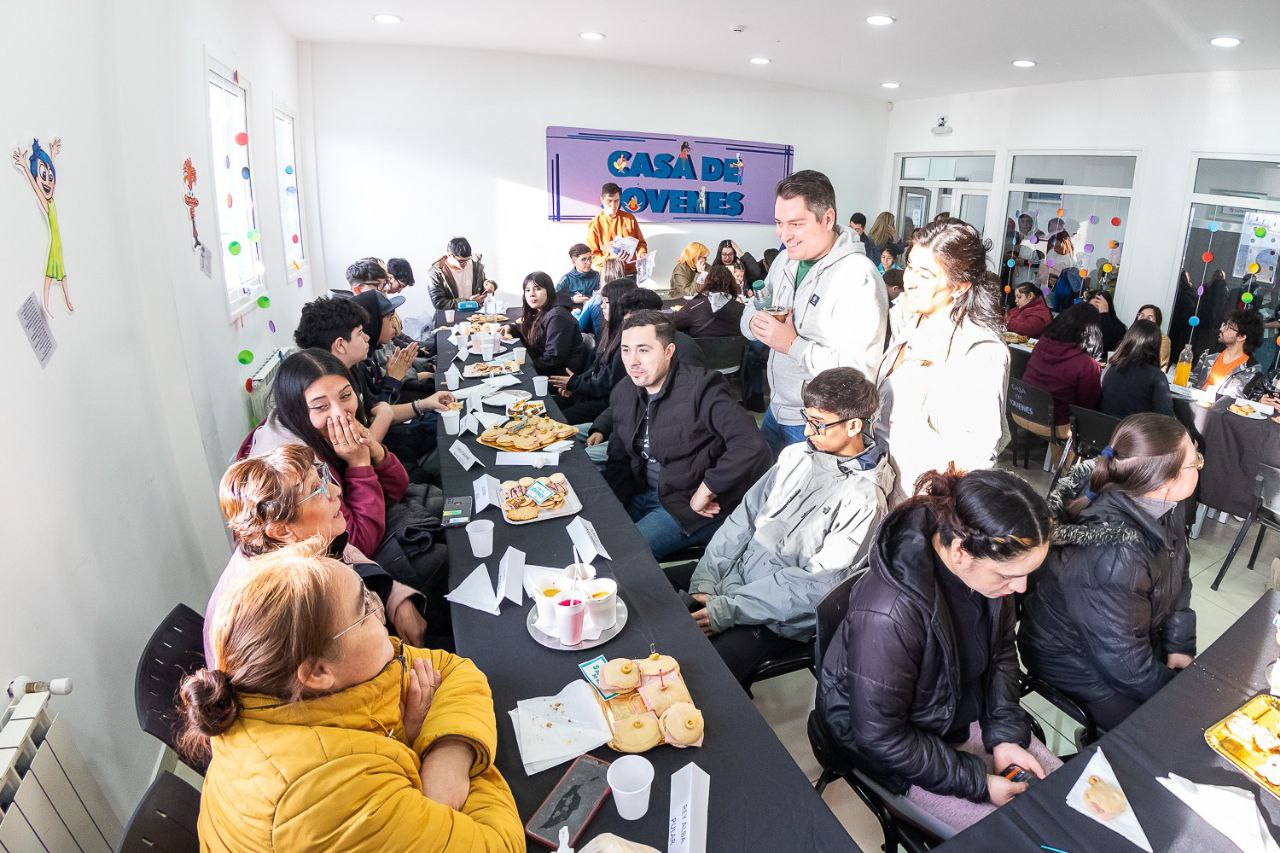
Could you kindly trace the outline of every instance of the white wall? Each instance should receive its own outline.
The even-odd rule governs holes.
[[[0,620],[0,685],[15,675],[74,677],[76,691],[52,704],[74,728],[121,818],[126,817],[150,779],[160,745],[137,728],[132,696],[134,669],[141,647],[159,620],[178,600],[202,608],[229,548],[216,505],[216,480],[247,427],[239,349],[263,352],[274,343],[262,311],[250,317],[243,331],[229,328],[220,279],[205,279],[190,251],[190,233],[180,177],[182,160],[191,155],[199,172],[199,230],[206,242],[217,242],[204,106],[204,50],[239,68],[253,85],[256,162],[273,163],[271,95],[297,103],[295,45],[272,18],[248,0],[196,5],[150,0],[45,0],[30,25],[0,27],[0,70],[10,82],[0,120],[0,149],[63,137],[55,198],[75,314],[68,317],[55,289],[51,302],[58,348],[47,368],[41,371],[14,319],[18,304],[41,283],[48,241],[45,223],[23,178],[6,162],[0,173],[0,260],[6,332],[0,339],[7,395],[0,441],[8,450],[1,530],[7,551],[0,572],[5,607]],[[285,287],[275,191],[267,170],[258,186],[259,215],[276,321],[286,340],[306,293]]]
[[[875,206],[887,116],[884,103],[798,88],[633,65],[472,50],[319,44],[302,46],[304,96],[314,115],[327,270],[330,281],[340,281],[347,263],[364,255],[407,257],[421,284],[451,236],[466,235],[505,294],[515,298],[525,273],[541,268],[556,278],[570,267],[567,247],[586,238],[585,222],[558,223],[547,220],[545,129],[548,124],[691,134],[793,144],[796,169],[817,168],[829,174],[837,190],[840,217]],[[642,226],[665,278],[686,243],[695,239],[712,247],[729,236],[757,255],[778,242],[771,225],[694,225],[653,223]],[[409,314],[428,306],[426,287],[407,290]],[[630,98],[631,108],[616,110],[605,107]]]
[[[1007,199],[999,181],[1008,174],[1008,152],[1035,149],[1069,152],[1094,150],[1138,152],[1139,158],[1125,239],[1117,312],[1130,317],[1145,302],[1171,306],[1176,274],[1180,267],[1190,201],[1195,153],[1280,154],[1280,71],[1248,71],[1107,79],[1049,86],[999,90],[898,102],[891,113],[879,187],[881,202],[892,210],[893,154],[900,153],[996,151],[997,184],[989,210],[988,233],[1002,233]],[[933,136],[929,129],[945,114],[955,132],[943,137]]]

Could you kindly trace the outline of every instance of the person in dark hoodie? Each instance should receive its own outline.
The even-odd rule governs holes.
[[[592,257],[590,248],[584,243],[573,244],[568,253],[573,266],[560,280],[556,285],[556,292],[569,300],[574,308],[580,308],[588,302],[601,285],[601,274],[592,268]]]
[[[601,290],[599,303],[602,309],[605,326],[592,358],[585,369],[577,374],[567,368],[565,373],[549,376],[549,384],[562,398],[559,402],[564,423],[576,425],[590,422],[607,409],[613,388],[625,375],[619,350],[624,318],[623,301],[627,294],[638,289],[635,283],[629,276],[611,282]]]
[[[772,457],[752,417],[734,399],[725,380],[718,372],[683,364],[675,356],[675,330],[668,318],[658,311],[637,311],[626,318],[619,348],[629,380],[617,383],[609,402],[614,421],[605,478],[658,559],[691,545],[707,543],[757,479],[771,467]]]
[[[588,355],[577,320],[562,306],[557,305],[554,286],[546,272],[536,271],[527,275],[523,283],[524,302],[522,315],[517,323],[501,327],[505,336],[518,338],[527,351],[537,373],[550,376],[568,369],[577,372],[585,367]]]
[[[914,495],[883,520],[871,552],[870,570],[852,587],[847,615],[825,654],[819,679],[817,711],[827,737],[862,771],[924,815],[940,834],[948,835],[967,827],[1027,788],[995,773],[1013,763],[1041,779],[1062,764],[1032,736],[1028,714],[1019,706],[1018,663],[1014,638],[1016,610],[1013,594],[1021,592],[1048,552],[1051,527],[1046,503],[1025,481],[1005,470],[976,470],[963,475],[951,467],[946,473],[931,471],[921,476]]]
[[[1014,291],[1015,305],[1010,308],[1006,316],[1006,328],[1008,332],[1019,334],[1029,338],[1039,338],[1043,331],[1054,319],[1040,290],[1033,284],[1021,284]]]
[[[1191,662],[1196,651],[1195,614],[1191,606],[1190,560],[1181,502],[1194,492],[1203,462],[1184,426],[1173,417],[1146,412],[1125,418],[1114,431],[1111,442],[1096,459],[1078,464],[1056,487],[1048,502],[1057,524],[1049,556],[1025,598],[1017,643],[1026,669],[1080,703],[1103,730],[1115,727]]]
[[[1053,397],[1056,438],[1065,439],[1069,433],[1069,407],[1075,405],[1097,410],[1101,397],[1101,367],[1097,359],[1102,351],[1098,311],[1090,304],[1081,303],[1070,307],[1046,327],[1033,350],[1022,378],[1027,383],[1048,392]],[[1045,427],[1014,414],[1014,421],[1021,427],[1047,439],[1048,433]],[[1056,446],[1054,464],[1060,448]]]

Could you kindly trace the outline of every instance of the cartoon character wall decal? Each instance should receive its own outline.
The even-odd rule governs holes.
[[[67,277],[63,259],[62,244],[54,197],[57,180],[54,162],[61,150],[61,138],[54,138],[47,151],[41,147],[38,138],[33,138],[31,152],[16,148],[12,154],[12,163],[26,178],[45,217],[49,229],[50,237],[43,284],[42,306],[46,316],[51,316],[48,305],[50,288],[53,283],[59,284],[68,313],[72,313],[74,309],[69,298]]]
[[[194,192],[194,187],[197,181],[197,173],[189,157],[184,162],[182,168],[183,182],[187,188],[183,200],[188,209],[190,218],[193,242],[193,250],[198,250],[202,245],[198,235],[195,216],[196,210],[200,203]]]
[[[691,147],[688,141],[682,141],[679,150],[678,158],[682,160],[688,160],[691,155]]]

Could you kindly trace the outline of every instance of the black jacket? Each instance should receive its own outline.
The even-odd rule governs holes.
[[[1118,694],[1142,702],[1151,696],[1176,674],[1164,664],[1168,653],[1195,654],[1195,614],[1190,605],[1189,557],[1181,505],[1157,520],[1121,492],[1104,492],[1075,520],[1066,519],[1063,505],[1081,491],[1094,463],[1087,462],[1077,465],[1050,495],[1049,504],[1057,524],[1050,553],[1044,565],[1032,575],[1023,606],[1018,642],[1026,669],[1081,702],[1099,702]]]
[[[649,409],[650,454],[662,464],[657,494],[664,508],[676,519],[684,533],[690,534],[732,513],[748,489],[772,466],[772,456],[753,418],[732,396],[726,381],[718,372],[683,364],[675,357],[663,388],[651,399],[645,390],[627,379],[618,383],[609,399],[614,431],[609,443],[606,480],[624,506],[647,488],[646,464],[633,447]],[[688,503],[704,480],[722,510],[716,520],[695,513]]]
[[[719,311],[713,311],[710,301],[706,295],[699,294],[688,302],[683,309],[673,315],[673,323],[677,329],[694,337],[737,337],[741,335],[740,327],[745,305],[736,299],[731,299],[721,307]]]
[[[905,508],[887,516],[872,547],[870,569],[853,587],[847,614],[822,663],[817,708],[834,740],[845,748],[855,765],[893,792],[902,794],[913,784],[931,792],[981,801],[987,798],[987,764],[978,756],[959,751],[942,737],[952,726],[960,689],[957,634],[968,626],[955,624],[937,585],[931,536],[935,525],[927,508]],[[980,724],[986,749],[1007,742],[1027,747],[1031,736],[1028,716],[1019,705],[1018,668],[1014,637],[1015,607],[1012,597],[989,599],[991,653]]]
[[[1152,412],[1174,416],[1169,385],[1164,373],[1153,364],[1132,365],[1121,372],[1110,366],[1103,374],[1101,381],[1102,390],[1101,411],[1116,418],[1123,418],[1136,413]]]
[[[696,341],[684,333],[677,331],[675,336],[676,358],[679,363],[705,369],[706,364],[704,356]],[[589,432],[598,432],[607,440],[612,434],[613,424],[612,411],[606,407],[604,411],[598,415],[590,427]],[[620,350],[616,355],[616,363],[617,375],[605,396],[607,401],[618,381],[628,378],[621,362]]]
[[[573,394],[574,401],[584,398],[608,400],[616,383],[626,376],[622,361],[620,347],[615,348],[609,354],[604,346],[598,346],[591,361],[583,371],[572,375],[566,386]]]
[[[1127,331],[1127,326],[1110,311],[1099,315],[1099,326],[1102,333],[1104,351],[1109,354],[1116,349]]]
[[[556,306],[541,315],[536,324],[534,338],[536,343],[525,339],[520,324],[512,325],[513,331],[522,339],[537,373],[544,375],[563,374],[565,368],[578,372],[586,366],[588,355],[577,320],[563,306]]]

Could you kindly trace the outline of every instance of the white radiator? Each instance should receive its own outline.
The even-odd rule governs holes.
[[[278,368],[288,353],[285,349],[278,348],[269,354],[257,368],[247,385],[252,426],[264,421],[268,411],[271,393]]]
[[[121,840],[122,826],[71,739],[64,723],[47,715],[48,692],[25,694],[0,713],[0,852],[19,853],[46,851],[50,853],[111,853]]]

